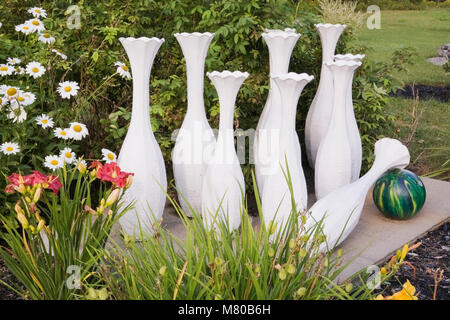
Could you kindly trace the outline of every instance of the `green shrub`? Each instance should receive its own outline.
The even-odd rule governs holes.
[[[371,5],[375,5],[379,6],[381,10],[416,10],[425,9],[426,5],[425,1],[421,0],[359,0],[358,3],[358,8],[365,11],[367,7]],[[353,0],[348,0],[351,1]]]

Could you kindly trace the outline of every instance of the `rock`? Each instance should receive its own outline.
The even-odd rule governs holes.
[[[450,58],[450,44],[444,44],[437,52],[439,57],[444,57],[448,59]]]

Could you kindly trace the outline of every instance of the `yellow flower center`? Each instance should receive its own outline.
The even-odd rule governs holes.
[[[0,71],[6,71],[9,69],[5,66],[1,66],[3,67],[0,67]]]
[[[73,155],[69,152],[68,152],[65,154],[66,158],[71,158],[72,156]]]
[[[25,98],[20,96],[19,98],[18,96],[18,101],[22,102],[26,99]]]
[[[33,25],[38,26],[40,25],[39,21],[35,20],[33,20],[32,23]]]
[[[6,146],[6,151],[10,152],[13,151],[13,147],[9,146],[7,148]]]
[[[56,159],[53,159],[50,163],[55,166],[59,163],[58,162]]]
[[[27,26],[23,26],[24,31],[25,30],[28,30],[30,28]]]
[[[47,124],[48,122],[48,120],[46,119],[42,119],[42,123]]]
[[[40,70],[36,67],[35,66],[32,70],[33,73],[38,73],[39,71]]]
[[[19,67],[18,66],[15,70],[17,71],[15,72],[19,72],[17,73],[21,72],[21,68]]]
[[[42,37],[46,38],[50,38],[50,34],[46,33],[42,35],[44,36]]]
[[[69,92],[73,89],[69,86],[67,86],[63,89],[67,92]]]
[[[7,95],[10,96],[14,96],[17,92],[18,91],[14,88],[9,88],[7,91]]]
[[[106,156],[111,160],[113,160],[114,159],[114,155],[111,153],[110,153]]]
[[[81,132],[82,131],[82,127],[79,125],[75,125],[73,128],[74,131],[77,132]]]
[[[36,9],[35,12],[39,14],[42,12],[38,9]]]
[[[64,135],[65,137],[66,133],[65,131],[61,131],[60,133],[63,137]]]
[[[128,70],[127,66],[123,65],[121,67],[124,71],[128,71]]]

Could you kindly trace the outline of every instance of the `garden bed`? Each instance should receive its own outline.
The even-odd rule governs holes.
[[[402,89],[397,91],[396,93],[392,93],[391,95],[397,97],[414,98],[417,94],[420,100],[424,100],[435,99],[444,102],[450,101],[450,86],[439,86],[417,85],[407,85]]]
[[[447,222],[439,228],[429,232],[417,241],[423,242],[418,248],[408,254],[405,260],[411,263],[414,268],[416,273],[414,278],[414,273],[412,268],[406,264],[401,267],[392,281],[386,288],[385,292],[387,295],[401,290],[401,285],[408,280],[416,287],[419,300],[428,300],[433,299],[434,288],[435,284],[433,274],[438,269],[443,271],[443,278],[437,287],[436,294],[436,299],[441,300],[450,300],[450,222]]]

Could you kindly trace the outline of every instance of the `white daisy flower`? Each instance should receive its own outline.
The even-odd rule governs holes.
[[[21,59],[14,57],[12,58],[7,58],[7,64],[12,65],[19,64],[21,63]]]
[[[16,74],[21,75],[25,74],[25,69],[23,67],[19,66],[14,66],[14,70]]]
[[[42,128],[51,128],[55,125],[54,124],[53,118],[50,117],[45,114],[39,115],[41,116],[36,117],[36,121],[38,125],[42,126]]]
[[[77,159],[73,162],[76,163],[77,166],[80,164],[84,166],[85,167],[87,167],[87,163],[84,159],[80,158]]]
[[[35,79],[41,77],[46,71],[46,69],[38,62],[35,61],[28,63],[26,67],[26,72],[27,74]]]
[[[0,151],[6,155],[15,154],[21,151],[18,144],[13,142],[4,142],[4,143],[0,145]]]
[[[70,123],[69,133],[69,137],[72,139],[77,140],[81,140],[86,136],[89,134],[87,127],[83,124],[78,122],[74,122]]]
[[[59,86],[57,90],[60,95],[63,99],[70,99],[71,96],[76,96],[79,89],[80,89],[77,82],[73,81],[65,81],[61,83],[59,83]]]
[[[61,159],[63,159],[66,163],[70,164],[74,162],[76,160],[76,156],[74,152],[73,152],[71,148],[70,148],[67,147],[60,151],[60,155]]]
[[[67,56],[64,54],[58,49],[52,49],[52,52],[56,54],[62,58],[63,60],[67,60]]]
[[[17,32],[21,32],[25,34],[26,35],[33,33],[35,31],[32,27],[25,23],[25,24],[16,25],[15,28],[15,29]]]
[[[14,73],[15,70],[14,67],[11,66],[7,64],[0,64],[0,76],[8,76]]]
[[[0,111],[3,107],[3,106],[7,104],[8,102],[8,101],[5,97],[1,97],[0,95]]]
[[[117,65],[117,69],[116,71],[122,78],[131,79],[131,75],[128,68],[124,63],[117,61],[115,64],[116,67]]]
[[[0,29],[2,27],[2,23],[0,21]]]
[[[20,89],[16,87],[8,86],[6,86],[1,90],[5,93],[3,93],[6,99],[10,100],[9,101],[17,99],[18,96],[20,92]]]
[[[58,127],[54,129],[54,135],[58,138],[65,140],[69,139],[70,137],[69,135],[70,129],[68,128],[63,129]]]
[[[19,94],[18,101],[22,104],[20,105],[26,106],[30,105],[34,103],[36,99],[36,97],[33,93],[29,92],[24,92]]]
[[[48,33],[41,33],[39,37],[38,36],[38,40],[42,42],[47,44],[51,44],[51,43],[55,42],[55,38],[53,37]]]
[[[27,12],[33,15],[33,17],[40,18],[46,18],[47,16],[46,10],[43,9],[39,7],[32,7],[27,10]]]
[[[27,119],[27,114],[23,107],[19,105],[19,104],[16,100],[12,100],[10,104],[10,111],[7,118],[12,119],[13,123],[21,123],[25,120]]]
[[[45,27],[42,21],[36,18],[28,20],[24,23],[34,30],[31,32],[41,32],[45,30]]]
[[[55,155],[48,155],[47,157],[46,155],[44,162],[44,166],[54,171],[57,169],[62,168],[64,164],[64,160],[59,156]]]
[[[102,160],[106,161],[106,163],[115,162],[117,161],[117,157],[115,153],[107,149],[103,148],[101,151],[103,156]]]

